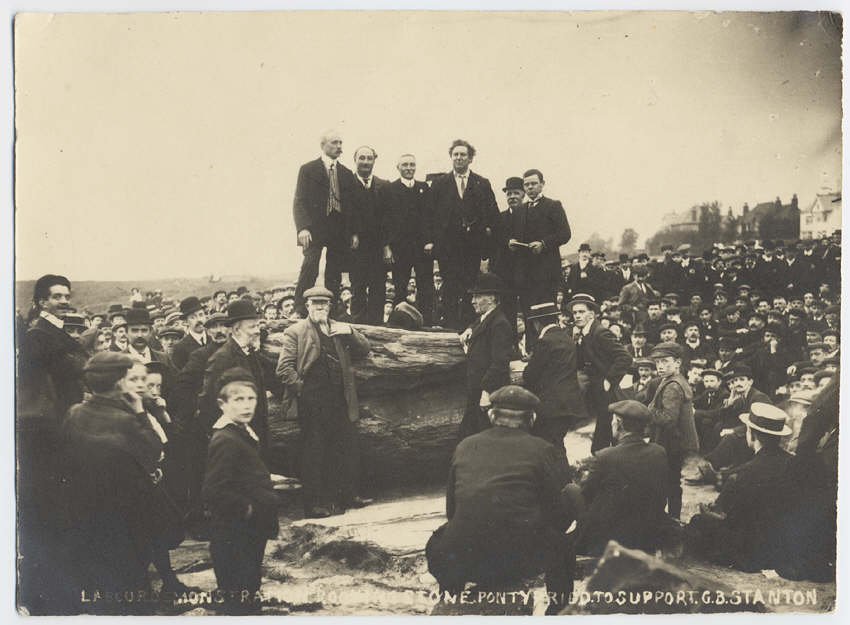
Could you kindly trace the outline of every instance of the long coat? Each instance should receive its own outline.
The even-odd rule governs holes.
[[[285,329],[283,337],[283,347],[280,353],[275,373],[284,386],[284,404],[289,405],[296,403],[295,399],[301,394],[305,375],[321,354],[321,346],[318,327],[309,319],[303,319]],[[344,393],[348,410],[349,419],[353,422],[359,420],[359,405],[351,361],[366,357],[370,349],[368,339],[352,326],[351,334],[333,336],[340,362],[344,385]],[[331,320],[330,330],[332,334],[337,323]]]
[[[382,242],[388,244],[396,254],[407,249],[415,250],[416,254],[420,253],[426,243],[434,243],[434,212],[431,189],[425,182],[415,181],[413,187],[409,189],[398,179],[382,188],[379,195],[382,206]]]
[[[541,402],[536,412],[539,420],[570,415],[577,416],[585,414],[584,403],[577,376],[577,347],[569,333],[560,327],[550,327],[536,343],[531,357],[523,373],[524,385],[537,395]]]
[[[615,446],[599,450],[588,462],[588,471],[581,484],[582,493],[587,504],[587,511],[582,523],[581,552],[596,555],[600,554],[609,540],[615,540],[627,547],[652,551],[658,544],[659,527],[664,516],[667,497],[667,459],[665,450],[660,445],[645,442],[639,434],[627,434]]]
[[[513,344],[513,334],[510,324],[498,306],[482,321],[476,321],[471,327],[467,353],[467,398],[477,406],[482,390],[490,393],[510,383],[510,373],[509,366]]]
[[[191,353],[202,346],[191,334],[187,333],[181,340],[174,344],[171,354],[171,360],[175,368],[179,371],[187,364]],[[208,336],[205,344],[209,344],[209,338]]]
[[[468,255],[476,255],[480,258],[487,258],[495,249],[499,216],[499,209],[489,180],[469,170],[467,186],[463,198],[459,196],[454,176],[451,172],[435,179],[431,187],[434,207],[434,222],[435,250],[437,257],[448,263],[452,259]],[[485,228],[490,228],[492,234],[489,238],[484,234]]]

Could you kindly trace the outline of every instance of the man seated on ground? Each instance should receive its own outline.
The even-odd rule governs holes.
[[[770,398],[753,386],[752,372],[749,366],[737,363],[729,375],[730,396],[723,402],[724,406],[714,411],[703,411],[704,416],[715,419],[715,431],[719,438],[718,445],[698,464],[699,476],[687,480],[691,483],[716,483],[718,470],[736,467],[748,461],[752,456],[752,450],[745,438],[745,428],[737,422],[740,415],[749,412],[753,403],[772,404]]]
[[[577,552],[600,556],[609,540],[615,540],[627,547],[651,552],[659,547],[665,521],[664,509],[667,502],[668,463],[665,449],[657,444],[644,442],[643,433],[651,418],[649,410],[639,402],[632,399],[609,404],[608,409],[613,415],[613,430],[616,446],[603,449],[588,460],[586,475],[581,483],[582,494],[588,506],[586,514],[582,520],[582,529]]]
[[[534,423],[539,400],[534,394],[520,387],[508,385],[492,393],[489,417],[494,426],[463,439],[455,450],[450,467],[446,499],[447,523],[436,530],[426,545],[427,567],[439,583],[441,592],[460,592],[466,582],[477,582],[481,587],[500,588],[516,583],[545,571],[547,590],[564,599],[572,592],[575,561],[573,533],[565,533],[580,515],[582,504],[577,486],[569,484],[571,471],[566,458],[551,444],[528,433]],[[550,603],[548,612],[557,613],[565,604],[561,601]]]
[[[701,374],[704,391],[694,397],[695,421],[700,443],[700,448],[703,453],[707,453],[714,449],[719,441],[718,434],[714,427],[716,422],[717,415],[715,411],[723,406],[728,394],[723,381],[723,374],[715,369],[704,369]]]
[[[780,447],[780,439],[792,431],[786,424],[786,414],[775,406],[757,402],[750,407],[750,412],[739,416],[746,429],[746,443],[755,455],[751,460],[738,468],[735,477],[726,482],[716,501],[711,505],[701,504],[699,513],[692,518],[685,532],[687,551],[717,563],[730,565],[745,571],[784,568],[787,553],[786,536],[782,521],[788,508],[791,493],[789,469],[793,456]]]

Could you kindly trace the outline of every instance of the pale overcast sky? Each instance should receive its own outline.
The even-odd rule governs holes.
[[[841,74],[839,29],[825,15],[780,13],[343,13],[311,12],[24,16],[16,19],[16,178],[18,279],[59,271],[74,279],[140,279],[218,274],[267,274],[298,270],[301,261],[290,210],[299,165],[318,156],[320,132],[337,126],[344,137],[343,162],[350,166],[357,145],[372,144],[379,153],[375,174],[394,180],[396,156],[411,151],[419,157],[418,177],[450,168],[447,150],[453,138],[467,138],[479,151],[471,168],[490,179],[502,207],[504,178],[536,166],[547,176],[546,194],[563,201],[574,233],[568,252],[595,231],[618,242],[625,227],[634,227],[643,239],[659,229],[663,213],[715,199],[735,208],[797,193],[804,206],[822,186],[839,188],[841,173]]]

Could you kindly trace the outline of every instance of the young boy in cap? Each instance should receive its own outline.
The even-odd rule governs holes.
[[[649,426],[650,440],[661,445],[667,453],[668,469],[668,514],[675,519],[679,519],[682,503],[681,470],[686,457],[697,452],[700,447],[694,421],[693,395],[689,384],[680,371],[682,355],[682,348],[678,343],[664,342],[656,345],[650,356],[655,362],[659,378],[648,406],[652,419]]]
[[[273,488],[269,472],[259,453],[259,439],[250,426],[257,403],[257,388],[248,370],[234,367],[221,375],[217,402],[222,414],[213,427],[213,433],[210,440],[202,495],[212,514],[210,550],[219,591],[224,595],[223,612],[232,615],[256,614],[260,612],[257,594],[261,584],[261,566],[267,539],[276,538],[279,529],[277,514],[278,498]]]

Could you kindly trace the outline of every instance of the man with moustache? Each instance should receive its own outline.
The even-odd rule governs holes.
[[[125,353],[147,364],[151,362],[161,362],[165,367],[162,377],[162,397],[169,403],[176,373],[170,356],[163,352],[155,350],[150,347],[150,341],[153,335],[152,324],[148,311],[143,308],[131,308],[127,315],[127,327],[128,343]]]
[[[61,446],[60,428],[68,409],[83,398],[83,369],[87,356],[82,346],[63,329],[62,317],[71,312],[71,284],[65,276],[49,274],[39,278],[35,283],[32,305],[36,320],[21,339],[17,362],[18,370],[15,423],[17,466],[17,503],[19,538],[19,602],[32,614],[53,613],[43,591],[54,583],[61,584],[54,575],[61,574],[53,560],[52,545],[58,538],[53,522],[56,516],[55,501],[59,489]]]
[[[354,192],[354,210],[350,218],[351,276],[352,295],[351,308],[352,318],[358,322],[377,325],[381,323],[385,295],[386,269],[384,263],[381,231],[383,219],[383,206],[380,200],[381,191],[389,182],[373,175],[373,168],[378,156],[374,149],[365,145],[358,148],[354,154],[356,169]]]
[[[570,266],[570,271],[566,281],[567,295],[571,297],[576,294],[581,293],[591,295],[595,300],[599,300],[602,294],[602,284],[604,280],[603,271],[591,263],[591,246],[587,243],[583,243],[579,246],[578,255],[578,260]]]
[[[349,324],[331,320],[329,314],[333,294],[322,286],[316,286],[304,291],[309,316],[284,330],[284,341],[275,372],[285,388],[284,402],[297,397],[298,422],[301,433],[301,478],[304,510],[306,518],[321,518],[344,512],[346,508],[361,507],[372,502],[358,496],[359,467],[359,451],[355,423],[360,417],[352,361],[367,356],[370,342]]]
[[[426,183],[415,180],[416,158],[411,154],[404,154],[399,157],[397,165],[400,177],[382,189],[381,199],[383,215],[382,232],[384,262],[391,264],[395,292],[394,305],[404,301],[411,270],[415,272],[418,311],[422,314],[424,326],[431,326],[434,300],[433,259],[434,242],[433,227],[433,210],[431,189]]]
[[[302,165],[299,171],[293,206],[293,212],[299,246],[303,249],[303,259],[295,292],[295,309],[302,315],[306,314],[303,292],[316,282],[322,249],[327,248],[324,282],[334,294],[338,294],[342,272],[345,268],[347,255],[350,248],[352,219],[356,213],[355,202],[356,181],[352,172],[337,160],[342,153],[342,139],[338,132],[328,131],[320,138],[321,157]]]
[[[520,246],[508,247],[508,241],[513,238],[514,220],[524,208],[523,201],[525,194],[522,178],[516,176],[507,178],[502,190],[505,194],[508,210],[499,214],[498,250],[491,259],[490,267],[492,272],[502,278],[506,285],[506,292],[502,294],[501,303],[502,310],[512,327],[516,328],[517,315],[521,308],[518,297],[521,301],[525,286],[522,282],[522,276],[526,273],[524,256],[520,257],[516,252]]]
[[[480,270],[480,261],[491,256],[497,243],[496,231],[499,219],[499,211],[490,182],[485,178],[471,171],[470,166],[476,154],[475,148],[465,140],[457,139],[450,145],[449,154],[452,161],[452,172],[439,177],[432,183],[435,223],[435,251],[444,282],[444,299],[449,326],[461,330],[472,318],[467,291],[472,285]]]
[[[209,431],[220,415],[220,410],[217,403],[219,384],[222,373],[234,367],[240,367],[248,371],[254,380],[257,388],[257,403],[255,413],[250,425],[259,438],[260,454],[266,457],[268,449],[268,414],[267,391],[272,388],[273,380],[268,380],[258,351],[260,347],[260,333],[259,316],[251,302],[241,299],[229,304],[225,322],[230,328],[230,337],[209,357],[204,377],[203,389],[199,398],[199,418],[205,429],[205,433]]]
[[[187,364],[190,354],[195,350],[205,345],[208,341],[204,326],[207,316],[206,312],[198,298],[191,295],[180,302],[180,308],[181,318],[185,320],[187,327],[187,335],[174,345],[172,352],[172,361],[177,370],[181,369]]]

